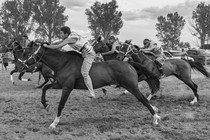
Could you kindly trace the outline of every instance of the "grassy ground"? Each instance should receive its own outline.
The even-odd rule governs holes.
[[[47,98],[51,107],[49,113],[45,110],[40,102],[41,90],[35,88],[37,82],[38,74],[25,74],[24,78],[30,78],[34,81],[27,82],[19,81],[17,78],[18,74],[13,74],[17,85],[12,85],[9,79],[9,72],[13,67],[11,64],[8,71],[0,71],[0,140],[210,140],[210,79],[206,78],[197,72],[193,72],[192,76],[193,80],[198,86],[198,91],[201,101],[192,107],[189,102],[193,99],[193,92],[185,84],[173,77],[171,77],[161,80],[161,89],[157,99],[151,101],[151,104],[156,106],[162,111],[158,114],[163,118],[158,126],[151,125],[152,117],[148,110],[132,95],[128,94],[121,96],[123,89],[111,87],[106,87],[108,94],[102,99],[90,101],[85,99],[88,93],[89,92],[80,90],[74,90],[67,102],[63,111],[60,123],[54,131],[47,128],[52,122],[56,116],[57,108],[61,93],[61,90],[49,90],[47,93]],[[146,83],[142,81],[140,90],[145,94],[150,92]],[[96,90],[97,95],[102,95],[102,91],[100,89]]]

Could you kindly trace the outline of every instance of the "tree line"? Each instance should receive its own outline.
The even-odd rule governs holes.
[[[21,39],[23,34],[28,34],[34,33],[36,38],[39,38],[49,42],[59,37],[59,28],[65,25],[65,23],[68,19],[68,16],[64,14],[66,8],[60,4],[59,0],[5,0],[2,5],[0,12],[0,40],[1,44],[6,44],[10,40],[14,38]],[[118,5],[116,0],[112,0],[106,3],[101,3],[97,1],[91,6],[85,10],[85,15],[86,13],[88,23],[88,27],[91,31],[91,35],[95,38],[102,36],[106,40],[112,35],[120,35],[120,30],[123,26],[122,12],[118,10]],[[157,22],[155,26],[157,33],[156,35],[164,49],[175,49],[178,47],[190,47],[190,44],[187,42],[180,42],[180,38],[181,32],[185,25],[186,21],[183,16],[179,15],[180,14],[176,11],[173,13],[169,13],[165,16],[161,15],[162,16],[157,17]],[[190,23],[191,28],[190,31],[192,35],[196,37],[200,41],[200,45],[203,46],[210,36],[210,6],[201,1],[197,6],[192,12],[192,17]]]

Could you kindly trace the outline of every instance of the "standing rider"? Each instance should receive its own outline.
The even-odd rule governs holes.
[[[163,64],[165,59],[162,47],[157,45],[157,43],[153,42],[154,41],[148,39],[144,39],[143,42],[144,47],[140,50],[147,52],[151,52],[156,57],[155,61],[154,61],[156,65],[157,65],[159,70],[162,76],[163,74],[162,66]]]
[[[72,34],[70,28],[67,26],[65,26],[60,29],[61,31],[61,36],[62,40],[58,43],[49,45],[44,44],[44,48],[45,47],[53,49],[60,49],[64,46],[68,44],[71,48],[78,51],[82,53],[82,55],[84,58],[81,69],[81,73],[84,79],[85,84],[87,87],[91,96],[90,98],[94,98],[96,97],[95,93],[93,89],[92,81],[90,77],[89,72],[91,68],[93,62],[96,54],[95,53],[92,46],[88,43],[88,41],[83,39],[80,35],[76,34]]]

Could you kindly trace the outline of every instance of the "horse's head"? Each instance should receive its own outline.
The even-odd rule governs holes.
[[[8,51],[14,51],[12,52],[17,51],[21,51],[22,53],[23,49],[20,44],[19,44],[17,40],[13,39],[15,40],[12,40],[6,47],[6,51],[5,49],[6,53]]]
[[[41,48],[45,48],[44,47],[40,47],[45,43],[41,44],[41,45],[33,41],[31,41],[28,45],[27,47],[32,48],[33,51],[28,55],[28,58],[23,60],[24,59],[17,59],[24,65],[25,69],[27,69],[32,65],[40,61],[41,58],[37,56],[38,51],[39,53],[43,53],[45,52],[41,52]]]
[[[109,51],[108,45],[107,47],[106,44],[102,39],[101,41],[101,37],[100,37],[96,40],[95,40],[91,43],[95,52],[97,53],[101,53],[104,52]]]
[[[136,49],[132,46],[134,45],[131,44],[123,43],[123,44],[119,50],[119,52],[117,56],[117,59],[121,61],[126,57],[130,57],[128,56],[132,55],[132,52],[133,54]]]

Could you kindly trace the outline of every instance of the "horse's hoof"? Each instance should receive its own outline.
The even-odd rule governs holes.
[[[50,106],[48,104],[45,109],[46,109],[47,112],[49,112]]]
[[[121,95],[120,93],[120,96],[125,96],[126,94],[124,91]]]
[[[41,88],[41,86],[37,85],[36,88]]]
[[[193,106],[197,104],[199,102],[190,102],[190,105]]]
[[[54,129],[56,128],[52,123],[49,127],[49,129],[53,130]]]
[[[161,117],[156,114],[152,117],[154,118],[153,121],[153,125],[157,126],[158,125],[158,121],[162,120],[161,119]]]

